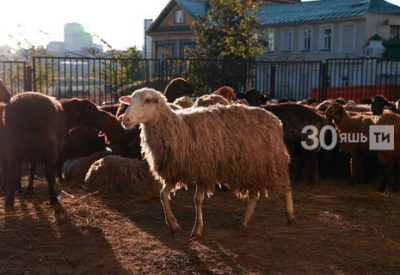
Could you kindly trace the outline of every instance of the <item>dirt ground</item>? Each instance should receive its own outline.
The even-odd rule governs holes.
[[[32,197],[17,199],[15,211],[5,213],[3,208],[4,200],[0,197],[0,274],[243,274],[400,274],[400,194],[389,193],[382,194],[376,191],[377,185],[347,186],[339,182],[323,182],[314,187],[299,185],[294,188],[295,210],[297,214],[296,225],[286,226],[284,203],[280,197],[263,198],[259,201],[249,229],[239,231],[239,225],[246,203],[233,197],[230,192],[219,192],[204,202],[205,229],[203,238],[192,240],[188,237],[194,221],[194,208],[192,204],[193,187],[189,191],[179,190],[172,200],[173,210],[184,230],[171,237],[164,222],[162,207],[158,198],[124,197],[58,186],[61,204],[57,207],[49,207],[47,200],[47,185],[40,178]]]

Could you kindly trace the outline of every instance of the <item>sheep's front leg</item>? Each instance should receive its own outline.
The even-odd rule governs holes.
[[[198,185],[196,185],[196,189],[194,198],[194,202],[196,213],[195,223],[192,231],[190,237],[199,236],[201,236],[204,227],[202,211],[202,204],[204,200],[205,192],[206,192],[205,188]]]
[[[247,227],[248,224],[254,212],[255,207],[257,202],[257,192],[251,191],[253,192],[249,192],[249,196],[247,208],[246,208],[242,224],[241,223],[242,227]]]
[[[165,218],[167,224],[170,229],[171,233],[172,234],[180,228],[179,224],[178,224],[176,219],[172,212],[170,204],[169,197],[171,191],[175,186],[175,182],[174,184],[170,183],[167,183],[162,189],[160,193],[161,200],[163,207]]]
[[[293,220],[295,219],[293,203],[292,193],[293,192],[289,191],[284,194],[284,195],[286,203],[286,207],[287,221],[288,225],[292,224]]]
[[[353,153],[351,156],[351,179],[353,184],[360,184],[360,162],[361,160],[358,153]]]

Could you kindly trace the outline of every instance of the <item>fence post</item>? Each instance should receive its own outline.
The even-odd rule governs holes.
[[[25,69],[25,75],[24,90],[27,91],[33,91],[33,69],[31,65],[27,65]]]
[[[322,101],[327,99],[328,90],[329,84],[328,63],[328,62],[324,63],[321,63],[321,86],[319,90],[319,101]]]
[[[270,98],[275,98],[275,84],[276,72],[276,68],[275,66],[271,66],[270,77]]]

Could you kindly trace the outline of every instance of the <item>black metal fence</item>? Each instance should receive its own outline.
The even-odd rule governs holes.
[[[162,90],[170,79],[180,76],[187,78],[194,84],[198,93],[207,93],[221,86],[226,85],[234,87],[237,92],[242,92],[249,88],[255,88],[268,95],[272,98],[287,98],[298,100],[313,98],[319,100],[340,96],[358,101],[362,98],[377,94],[384,94],[392,100],[400,99],[400,60],[373,59],[330,59],[325,62],[312,61],[290,62],[269,62],[265,61],[249,62],[213,60],[169,59],[164,60],[152,59],[124,59],[102,58],[60,57],[48,57],[36,56],[28,63],[23,62],[5,61],[0,61],[0,77],[13,94],[28,90],[39,91],[58,98],[80,97],[89,98],[98,103],[116,101],[119,96],[130,93],[134,90],[146,86]]]
[[[321,62],[308,61],[306,62],[264,62],[260,61],[252,62],[237,62],[218,60],[178,59],[174,58],[165,60],[165,69],[166,79],[181,76],[188,78],[194,85],[197,89],[201,89],[199,93],[204,93],[209,92],[223,85],[231,86],[238,92],[243,92],[249,88],[255,88],[266,94],[274,98],[290,98],[296,100],[310,98],[312,89],[321,87]]]
[[[17,93],[33,89],[29,85],[29,79],[27,79],[28,74],[27,71],[27,67],[25,62],[13,61],[0,61],[0,77],[7,88],[13,95]]]
[[[325,97],[331,98],[341,96],[347,99],[352,99],[359,101],[363,98],[368,98],[377,94],[383,94],[391,100],[396,100],[400,98],[400,59],[351,58],[353,59],[328,59],[325,66],[324,81],[322,88],[325,88]],[[322,89],[313,89],[317,91]]]
[[[160,61],[153,59],[131,59],[97,58],[54,57],[33,57],[33,67],[34,91],[40,91],[57,98],[66,98],[75,97],[88,98],[99,104],[106,102],[115,102],[118,97],[141,87],[150,86],[159,89],[163,86],[161,74],[162,73]]]

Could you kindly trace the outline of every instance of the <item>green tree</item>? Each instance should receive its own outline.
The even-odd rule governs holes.
[[[200,87],[204,90],[215,89],[223,85],[228,85],[232,86],[236,89],[244,85],[249,75],[249,63],[257,56],[263,53],[262,45],[259,41],[259,37],[264,34],[260,30],[260,23],[257,16],[259,1],[251,0],[210,0],[208,4],[209,6],[207,17],[202,16],[193,24],[193,28],[197,47],[194,49],[188,49],[187,54],[189,58],[203,60],[218,60],[218,62],[191,61],[186,75],[196,87]]]
[[[100,73],[100,78],[107,88],[105,93],[116,93],[118,96],[128,94],[140,87],[147,85],[151,86],[152,76],[152,66],[151,62],[146,62],[143,58],[142,52],[138,50],[136,46],[127,49],[123,51],[116,50],[108,43],[102,39],[99,39],[105,44],[108,49],[108,58],[103,60]]]

